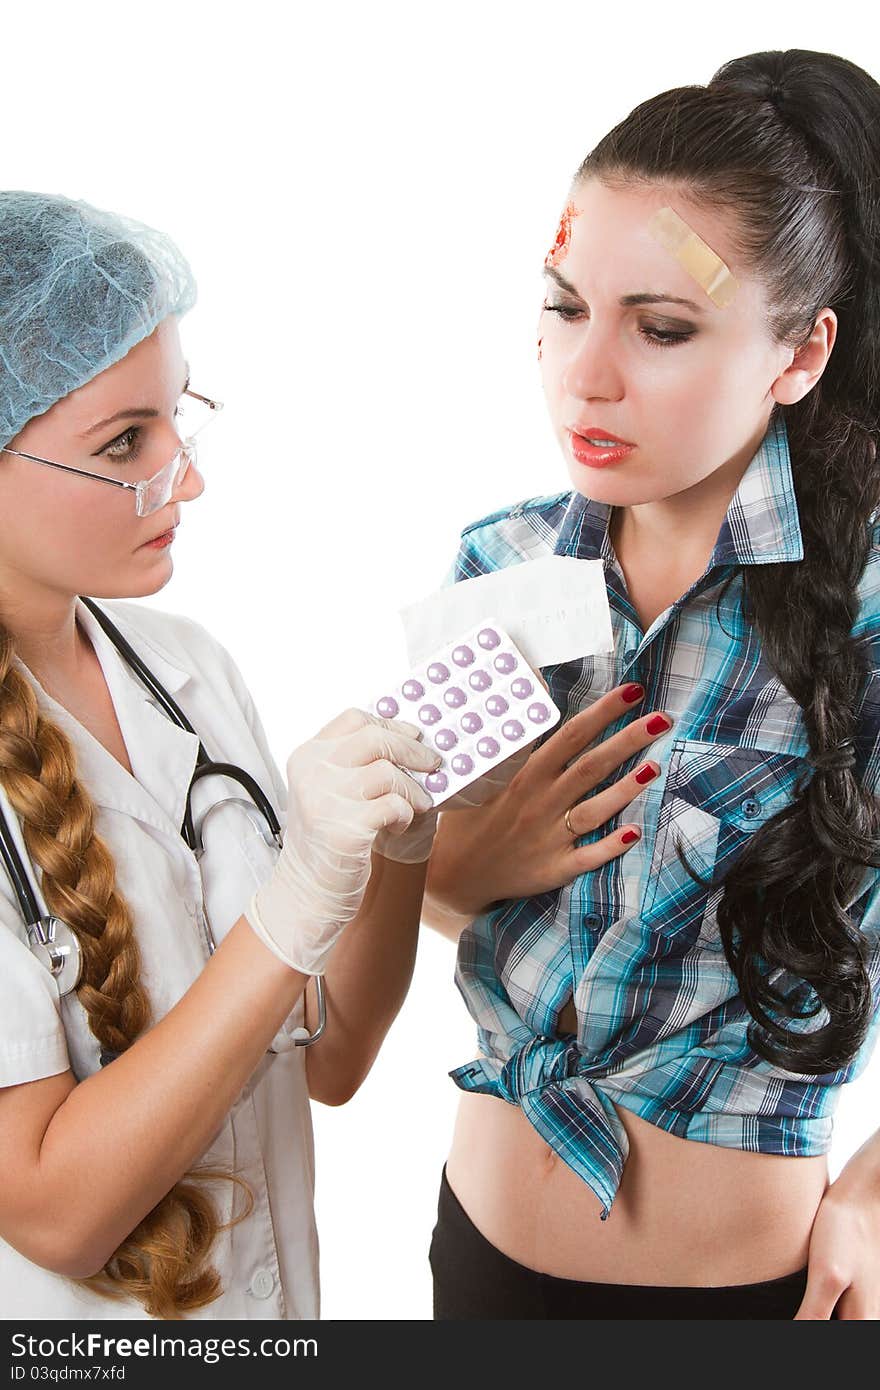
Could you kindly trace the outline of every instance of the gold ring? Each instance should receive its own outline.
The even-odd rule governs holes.
[[[564,815],[564,822],[569,833],[576,839],[579,832],[575,832],[570,821],[570,813],[572,808],[568,808]]]

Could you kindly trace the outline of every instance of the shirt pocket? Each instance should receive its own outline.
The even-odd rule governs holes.
[[[657,828],[641,908],[642,922],[667,937],[680,938],[685,948],[700,943],[719,945],[716,928],[703,930],[709,901],[716,905],[723,892],[723,881],[751,837],[795,800],[811,771],[802,755],[699,740],[677,739],[673,742],[658,811]],[[705,884],[694,882],[676,852],[676,843]]]

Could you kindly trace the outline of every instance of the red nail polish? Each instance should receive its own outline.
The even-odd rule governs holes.
[[[667,730],[672,727],[672,722],[668,720],[662,715],[656,715],[648,721],[646,726],[647,730],[650,734],[656,734]]]
[[[645,692],[643,687],[638,684],[630,684],[622,688],[621,695],[622,699],[628,703],[633,703],[643,697]]]
[[[656,777],[658,774],[653,767],[647,765],[635,774],[635,780],[641,784],[645,784]]]
[[[638,840],[639,836],[637,832],[629,829],[628,831],[624,832],[621,838],[623,843],[628,844],[632,843],[637,840]]]

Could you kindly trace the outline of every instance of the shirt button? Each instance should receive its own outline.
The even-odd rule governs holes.
[[[750,798],[745,800],[741,804],[741,811],[749,818],[753,818],[759,813],[760,807],[760,801]]]
[[[583,924],[585,928],[592,930],[598,930],[602,924],[602,917],[600,913],[592,912],[585,915],[583,919]]]
[[[628,663],[635,659],[638,653],[638,648],[632,648],[626,650],[625,655],[625,659]]]
[[[268,1298],[273,1292],[275,1285],[274,1275],[267,1269],[258,1269],[251,1280],[250,1291],[253,1296],[261,1299]]]

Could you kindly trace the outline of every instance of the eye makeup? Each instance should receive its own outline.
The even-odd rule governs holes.
[[[671,346],[688,341],[695,335],[696,329],[683,321],[675,320],[674,323],[681,323],[683,331],[645,324],[641,325],[638,330],[644,341],[652,346]],[[576,306],[546,303],[542,307],[544,311],[555,314],[564,322],[571,322],[582,315],[583,310]]]
[[[143,419],[149,419],[158,418],[160,412],[152,408],[128,408],[90,427],[82,437],[86,437],[97,432],[100,428],[122,418],[137,416]],[[93,457],[104,453],[122,439],[131,434],[133,427],[129,427],[126,431],[108,440],[106,444],[95,451]],[[185,364],[186,368],[186,380],[180,394],[185,394],[190,387],[191,379],[189,364]]]
[[[116,462],[124,463],[135,459],[140,451],[140,442],[141,428],[137,426],[132,426],[115,439],[100,452],[108,458]]]
[[[105,456],[113,461],[124,463],[134,460],[140,451],[143,431],[143,426],[132,425],[94,452],[93,457]],[[153,410],[134,410],[120,413],[139,414],[149,418],[156,418],[160,412]],[[187,374],[181,397],[189,390],[191,379],[188,367]],[[175,408],[175,419],[178,413],[180,397],[178,398],[178,404]]]

